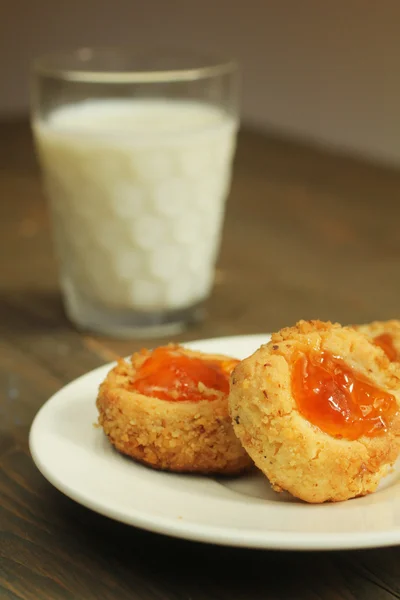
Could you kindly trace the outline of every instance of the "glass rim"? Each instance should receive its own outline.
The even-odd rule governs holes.
[[[73,82],[100,83],[153,83],[195,81],[234,73],[239,70],[239,63],[234,59],[225,60],[191,51],[185,51],[186,54],[200,58],[205,61],[205,66],[187,67],[172,69],[154,69],[134,70],[113,69],[96,70],[85,67],[89,56],[97,56],[101,54],[112,53],[122,56],[134,55],[134,48],[127,46],[110,46],[108,47],[83,47],[64,52],[44,54],[35,58],[32,62],[35,74]],[[57,61],[68,60],[75,60],[77,65],[81,63],[80,67],[65,67],[57,65]],[[172,56],[178,52],[182,54],[183,50],[170,49],[165,52]]]

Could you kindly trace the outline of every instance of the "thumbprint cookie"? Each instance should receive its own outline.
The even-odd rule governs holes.
[[[296,326],[282,329],[252,355],[238,364],[232,372],[229,404],[235,432],[256,465],[268,478],[276,491],[286,490],[296,497],[310,503],[345,500],[375,491],[380,481],[389,471],[400,453],[400,364],[390,361],[384,350],[363,334],[350,327],[319,321],[300,321]]]
[[[201,353],[171,344],[151,351],[145,350],[133,354],[129,362],[122,360],[110,371],[100,387],[96,403],[99,414],[99,423],[111,443],[118,451],[154,468],[179,472],[236,474],[251,466],[252,462],[234,433],[228,409],[229,379],[231,371],[240,361],[226,356]]]
[[[367,324],[354,326],[355,329],[371,338],[375,345],[377,345],[381,347],[391,361],[400,361],[400,321],[396,320],[389,320],[387,321],[377,321]]]

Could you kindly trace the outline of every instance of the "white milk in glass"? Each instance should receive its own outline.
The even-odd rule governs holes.
[[[235,144],[237,122],[221,109],[197,102],[166,100],[94,100],[56,109],[44,120],[35,120],[34,127],[36,141],[52,211],[55,230],[55,240],[62,273],[62,283],[67,300],[67,310],[76,322],[87,321],[88,307],[127,311],[147,311],[168,312],[192,306],[207,298],[213,281],[214,266],[219,247],[225,201],[230,183],[231,165]]]

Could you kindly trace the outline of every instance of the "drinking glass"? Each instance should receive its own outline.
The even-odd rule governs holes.
[[[120,337],[171,335],[204,316],[204,303],[212,290],[235,148],[239,117],[239,73],[235,61],[220,61],[184,52],[171,54],[166,52],[138,53],[128,49],[83,49],[67,54],[38,58],[34,63],[32,97],[32,124],[35,142],[51,213],[63,300],[68,318],[80,329]]]

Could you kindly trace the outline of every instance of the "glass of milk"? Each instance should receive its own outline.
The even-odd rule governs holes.
[[[99,50],[83,49],[70,54],[41,58],[35,62],[32,96],[32,122],[35,141],[51,211],[65,309],[71,321],[80,329],[120,337],[172,335],[203,316],[204,302],[211,293],[219,250],[226,198],[229,190],[238,123],[238,70],[235,62],[220,62],[186,53],[171,55],[164,53],[140,54],[120,49]]]

